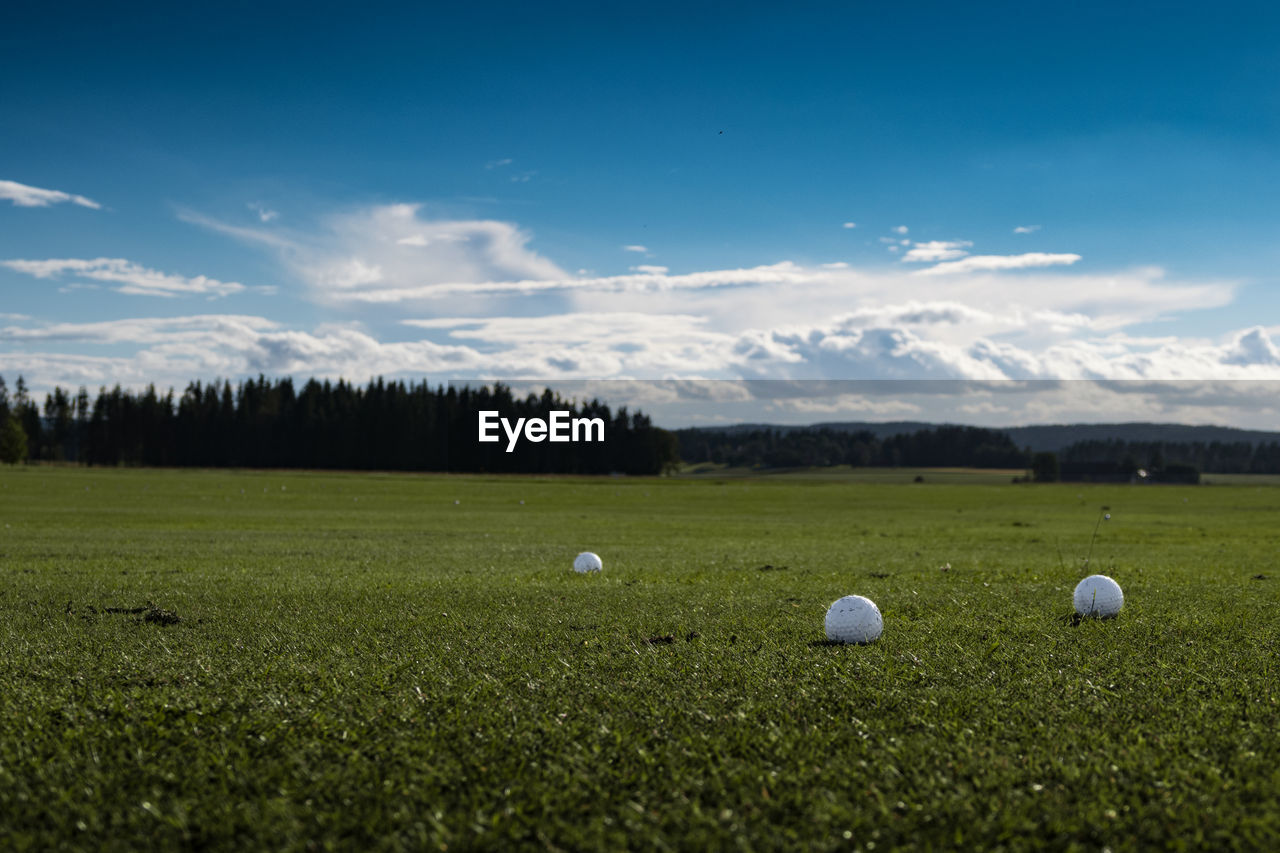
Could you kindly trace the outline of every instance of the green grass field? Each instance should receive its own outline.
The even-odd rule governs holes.
[[[1015,477],[1024,477],[1028,472],[1022,469],[924,468],[855,468],[845,465],[808,468],[780,469],[755,469],[708,464],[685,466],[675,475],[683,479],[710,480],[753,479],[842,482],[851,483],[876,483],[907,484],[916,482],[917,477],[923,482],[934,484],[955,484],[986,485],[1011,483]]]
[[[2,468],[0,480],[0,848],[18,849],[782,849],[1280,849],[1280,570],[1280,488],[1246,486],[1157,487],[855,482],[776,479],[568,479]],[[1068,624],[1071,592],[1102,504],[1110,507],[1090,565],[1123,584],[1127,605],[1117,621]],[[847,592],[871,596],[885,613],[885,636],[868,647],[823,644],[825,606]],[[605,558],[603,574],[581,577],[568,570],[575,553],[590,548]]]

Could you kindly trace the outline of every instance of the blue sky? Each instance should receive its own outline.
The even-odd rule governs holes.
[[[559,378],[1063,379],[1280,379],[1277,212],[1280,189],[1280,16],[1265,4],[1079,4],[1046,10],[1041,4],[681,4],[614,4],[258,5],[17,8],[0,31],[0,375],[23,374],[33,386],[161,383],[247,375]]]

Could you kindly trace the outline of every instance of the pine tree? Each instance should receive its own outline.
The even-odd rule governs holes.
[[[16,382],[12,408],[12,412],[19,420],[26,437],[27,454],[29,458],[37,458],[43,442],[43,428],[38,406],[29,396],[28,389],[23,376],[19,375]]]
[[[0,422],[0,461],[9,464],[17,464],[24,461],[27,456],[27,437],[19,420],[11,411]]]

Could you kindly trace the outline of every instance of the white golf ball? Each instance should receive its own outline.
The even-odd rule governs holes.
[[[1123,593],[1117,582],[1105,575],[1092,575],[1081,580],[1074,590],[1073,601],[1076,612],[1082,616],[1094,616],[1106,619],[1117,617],[1123,605]]]
[[[592,552],[582,552],[575,559],[573,565],[574,570],[579,573],[594,572],[602,571],[603,565],[601,558],[596,554]]]
[[[825,619],[825,629],[827,638],[832,641],[844,643],[869,643],[879,638],[883,629],[883,620],[877,605],[866,597],[855,595],[847,595],[830,604]]]

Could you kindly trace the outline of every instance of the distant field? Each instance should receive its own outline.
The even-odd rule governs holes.
[[[932,468],[856,468],[846,465],[823,467],[788,469],[755,469],[706,464],[686,466],[675,475],[683,479],[710,479],[775,478],[799,480],[827,480],[857,483],[914,483],[918,477],[926,483],[1008,484],[1016,477],[1024,477],[1028,472],[1022,469]]]
[[[1280,849],[1280,570],[1280,488],[1036,485],[946,483],[933,471],[918,485],[811,479],[579,479],[0,468],[0,847],[19,849],[735,849]],[[1070,595],[1102,506],[1108,506],[1089,568],[1111,574],[1125,587],[1126,608],[1115,622],[1069,625]],[[878,601],[887,625],[881,642],[863,648],[824,645],[821,618],[831,600],[856,591]],[[589,548],[606,561],[600,576],[570,572],[573,555]]]
[[[1018,478],[1026,476],[1028,472],[1022,469],[936,468],[856,468],[846,465],[806,468],[753,469],[704,463],[684,467],[675,474],[678,479],[713,480],[754,478],[840,481],[854,483],[915,483],[918,476],[925,483],[969,484],[1007,484]],[[1267,486],[1280,486],[1280,475],[1262,474],[1211,474],[1202,474],[1202,485]],[[1071,484],[1064,484],[1063,488],[1069,488]]]
[[[1266,474],[1203,474],[1202,479],[1202,484],[1209,485],[1229,485],[1252,486],[1258,487],[1263,486],[1280,486],[1280,475]]]

